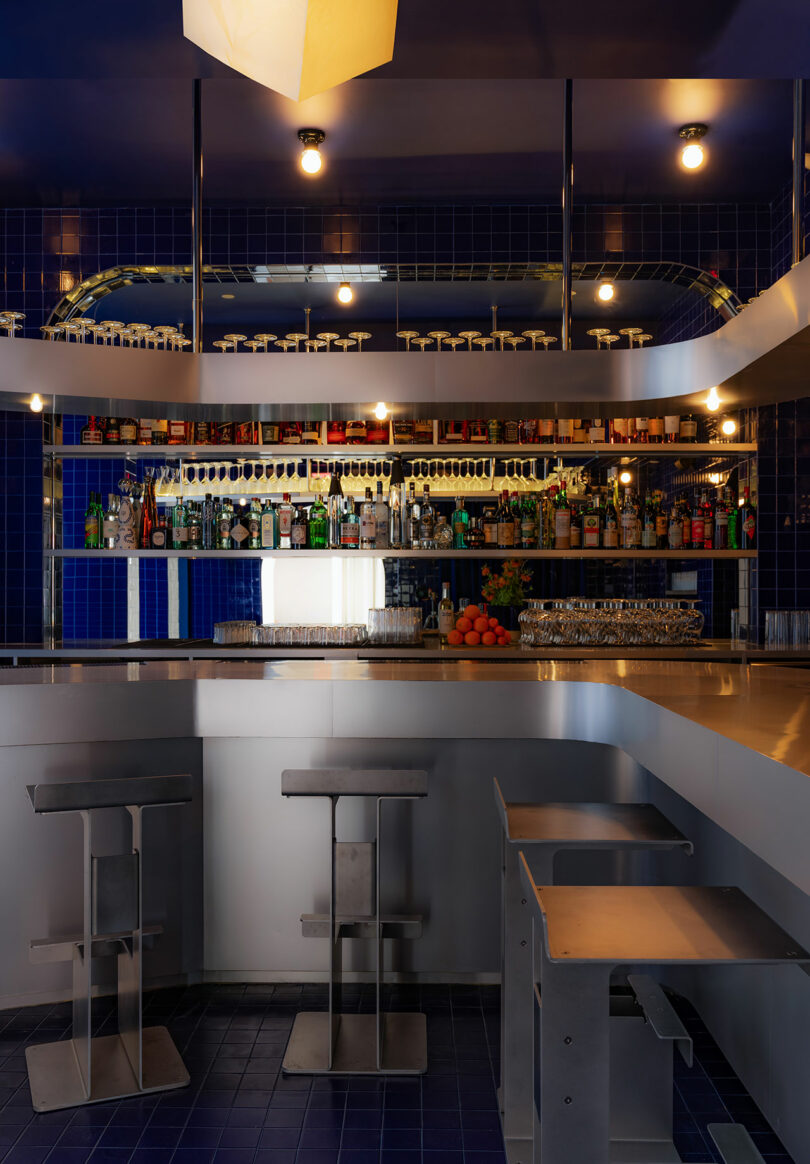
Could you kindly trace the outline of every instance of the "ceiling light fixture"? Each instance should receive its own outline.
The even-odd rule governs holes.
[[[711,412],[716,412],[719,410],[721,403],[717,388],[716,386],[710,389],[705,403],[707,410]]]
[[[325,134],[321,129],[300,129],[297,136],[303,147],[300,157],[300,164],[303,171],[310,176],[318,174],[321,170],[323,161],[319,147],[325,140]]]
[[[597,296],[600,301],[604,303],[612,301],[615,295],[615,288],[612,282],[607,281],[600,283],[597,292]]]
[[[682,166],[689,170],[695,170],[701,167],[705,159],[705,150],[699,141],[708,133],[708,126],[700,123],[681,126],[677,134],[685,143],[681,151],[680,158]]]
[[[40,394],[34,393],[29,402],[29,407],[32,412],[37,413],[42,413],[44,406],[44,404]]]
[[[376,419],[383,421],[387,418],[389,410],[384,402],[378,402],[374,410],[374,415]]]
[[[347,305],[351,303],[353,299],[353,291],[351,285],[347,282],[342,282],[339,286],[337,293],[337,300],[342,304]]]

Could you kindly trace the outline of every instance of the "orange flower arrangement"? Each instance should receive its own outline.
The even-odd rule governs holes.
[[[482,596],[486,603],[503,606],[522,606],[526,600],[525,585],[531,581],[531,571],[522,559],[507,559],[499,571],[492,571],[488,565],[483,566],[481,572],[485,580],[482,586]]]

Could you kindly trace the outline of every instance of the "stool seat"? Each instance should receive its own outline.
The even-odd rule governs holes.
[[[524,883],[529,882],[542,918],[544,942],[550,961],[611,964],[634,963],[668,964],[689,963],[719,964],[733,962],[753,964],[810,961],[810,955],[740,890],[732,887],[612,886],[536,886],[531,880],[528,866],[524,866]]]
[[[336,768],[326,769],[283,770],[281,776],[281,791],[284,796],[363,796],[400,798],[423,797],[427,795],[427,772],[423,770],[369,769]]]

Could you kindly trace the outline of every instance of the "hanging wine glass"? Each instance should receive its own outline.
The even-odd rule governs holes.
[[[635,338],[636,344],[639,348],[643,347],[645,343],[650,341],[654,338],[651,334],[642,332],[639,334],[637,334]]]
[[[411,341],[416,339],[420,333],[410,330],[403,330],[396,333],[397,338],[405,340],[405,350],[410,352],[410,347]]]
[[[296,346],[296,342],[290,338],[276,340],[273,345],[280,348],[286,353],[291,349]]]
[[[499,343],[499,350],[504,351],[504,341],[514,334],[511,330],[498,329],[491,332],[491,337]]]
[[[459,347],[465,343],[465,340],[460,336],[449,336],[442,341],[447,346],[451,348],[453,352],[457,351]]]
[[[254,339],[263,345],[263,351],[267,352],[269,343],[273,343],[277,339],[276,335],[269,333],[259,333],[254,336]]]
[[[309,352],[317,351],[326,347],[326,341],[316,338],[312,338],[305,341],[305,347],[308,353]]]
[[[514,335],[506,337],[506,343],[510,345],[513,351],[517,350],[517,346],[526,342],[526,337],[521,335],[519,336]]]
[[[316,339],[323,341],[326,345],[327,352],[331,351],[331,344],[339,338],[340,338],[338,333],[326,332],[318,333]]]
[[[531,350],[536,351],[537,341],[545,335],[545,331],[538,329],[531,329],[523,331],[522,335],[531,341]]]
[[[244,335],[236,333],[229,333],[222,338],[232,343],[234,352],[238,350],[239,343],[244,341],[247,337]]]
[[[245,340],[245,346],[254,354],[262,350],[262,341],[255,339]]]
[[[42,325],[40,330],[43,334],[45,340],[49,342],[54,342],[58,337],[60,329],[55,325]]]
[[[492,345],[493,347],[495,341],[493,337],[489,336],[480,336],[473,339],[473,343],[482,350],[488,350]]]
[[[0,313],[0,326],[4,327],[7,331],[9,338],[15,338],[17,325],[26,319],[25,314],[17,311],[7,310]]]
[[[349,338],[339,338],[334,341],[335,345],[341,349],[345,353],[352,347],[356,345],[357,340]]]
[[[634,343],[634,338],[643,333],[643,329],[639,327],[627,327],[619,330],[619,335],[627,337],[629,347],[633,349]]]
[[[460,338],[466,341],[468,351],[472,351],[472,342],[477,340],[481,335],[480,331],[470,330],[466,330],[459,333]]]
[[[610,334],[610,329],[606,327],[598,327],[587,330],[587,335],[594,338],[595,337],[597,349],[601,349],[603,337]]]
[[[433,338],[418,336],[411,341],[423,352],[427,349],[426,348],[434,342]]]
[[[309,337],[304,333],[288,333],[285,338],[294,344],[296,353],[298,352],[300,343],[305,341]]]
[[[450,337],[450,332],[441,330],[435,330],[427,333],[430,338],[436,342],[437,350],[439,350],[443,341]]]
[[[604,336],[603,335],[602,340],[609,350],[613,344],[619,341],[620,337],[618,334],[608,334]]]
[[[141,348],[143,341],[143,336],[151,330],[150,325],[142,323],[131,323],[129,326],[129,330],[135,334],[137,342],[137,346]]]
[[[543,346],[547,352],[550,345],[557,342],[557,337],[546,335],[542,336],[539,341]]]
[[[223,353],[229,351],[233,346],[232,342],[228,340],[223,339],[213,341],[213,346],[218,349]]]
[[[362,347],[363,341],[372,338],[371,333],[358,331],[348,333],[351,338],[357,341],[358,347],[358,352],[362,352]]]

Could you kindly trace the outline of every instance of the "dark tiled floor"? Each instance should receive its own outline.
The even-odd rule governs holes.
[[[422,1079],[379,1080],[364,1077],[340,1081],[281,1076],[280,1063],[296,1011],[323,1008],[326,996],[322,987],[280,986],[198,987],[157,992],[146,997],[146,1024],[168,1024],[193,1078],[190,1088],[156,1097],[33,1116],[25,1073],[24,1046],[67,1036],[71,1010],[65,1005],[0,1012],[0,1158],[7,1164],[126,1164],[345,1164],[504,1164],[495,1093],[498,1032],[498,988],[432,986],[392,989],[389,1004],[398,1009],[423,1009],[428,1015],[430,1070]],[[676,1142],[684,1161],[717,1161],[703,1136],[706,1122],[734,1120],[746,1124],[769,1164],[792,1163],[692,1009],[678,1004],[693,1034],[698,1062],[688,1071],[676,1055]],[[370,1008],[370,987],[345,990],[352,1008]],[[105,1000],[96,1004],[100,1033],[112,1030],[113,1011]]]

